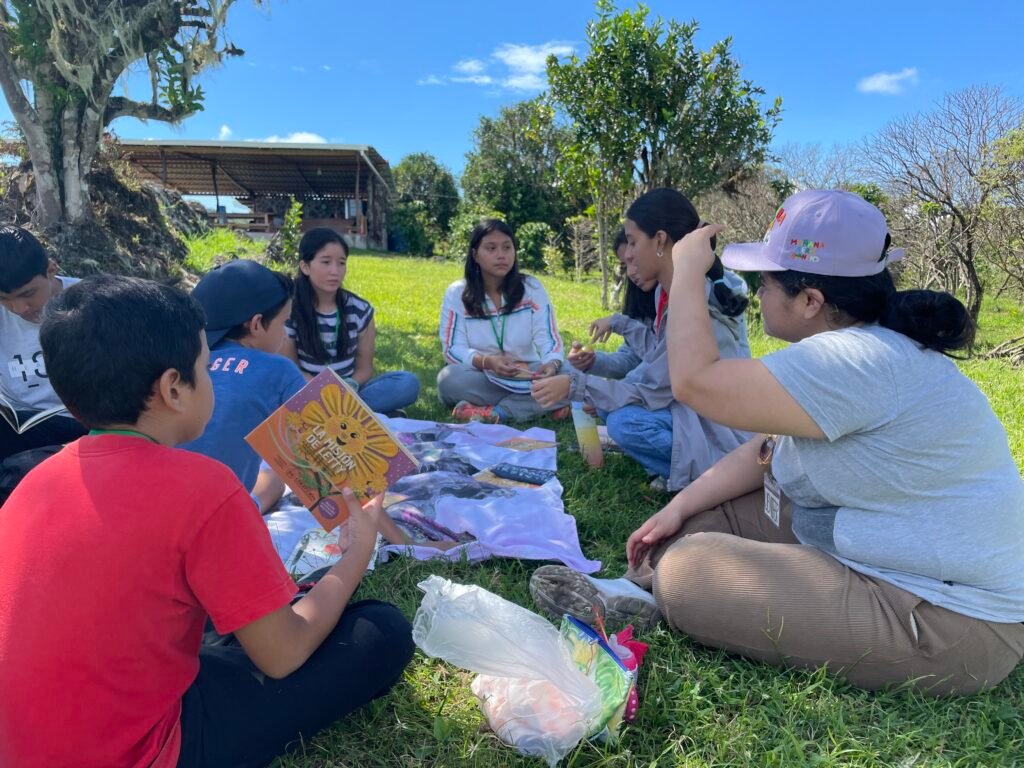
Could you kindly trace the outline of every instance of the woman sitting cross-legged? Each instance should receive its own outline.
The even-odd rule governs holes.
[[[536,278],[519,273],[515,237],[508,225],[498,219],[485,219],[472,231],[465,267],[465,278],[450,285],[443,300],[440,323],[442,350],[448,365],[438,373],[438,396],[443,404],[454,407],[452,414],[459,421],[477,420],[495,423],[537,417],[547,412],[554,418],[566,418],[570,412],[566,402],[556,402],[547,407],[539,406],[529,395],[529,381],[552,376],[560,370],[563,362],[563,345],[557,327],[553,308],[541,283]]]
[[[999,684],[1024,655],[1024,485],[1010,453],[1006,433],[984,396],[948,356],[972,343],[974,326],[962,303],[947,294],[921,290],[897,291],[886,265],[903,254],[889,249],[890,238],[882,213],[853,193],[804,190],[784,202],[762,243],[728,246],[721,260],[733,268],[762,272],[761,305],[766,332],[793,344],[759,360],[720,360],[696,281],[713,258],[708,241],[717,228],[692,232],[672,249],[676,267],[671,297],[669,362],[675,396],[697,411],[721,423],[762,434],[725,457],[631,534],[625,548],[630,567],[625,579],[593,580],[563,568],[545,567],[535,572],[530,589],[546,611],[570,611],[591,620],[593,603],[613,621],[635,612],[654,622],[659,613],[671,627],[704,644],[773,664],[828,669],[869,690],[905,683],[931,695],[969,694]]]
[[[673,283],[673,264],[671,256],[672,245],[701,224],[693,203],[675,189],[657,188],[642,195],[627,209],[625,227],[627,246],[624,256],[629,275],[639,283],[656,287],[656,313],[652,332],[631,335],[643,358],[620,380],[575,370],[533,383],[532,396],[544,407],[568,399],[586,404],[605,420],[609,437],[653,477],[652,487],[662,490],[680,490],[734,448],[746,441],[751,435],[711,421],[685,405],[674,401],[669,373],[667,328],[670,289]],[[705,273],[693,278],[701,293],[698,308],[711,317],[714,336],[722,358],[750,357],[744,313],[747,304],[745,283],[738,275],[726,271],[716,258]]]

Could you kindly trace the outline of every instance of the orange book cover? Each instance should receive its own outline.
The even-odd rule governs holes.
[[[417,462],[397,438],[362,401],[353,389],[331,370],[325,369],[245,437],[246,441],[278,474],[328,532],[345,521],[347,513],[340,490],[347,485],[362,503],[383,491],[400,478],[417,470]]]

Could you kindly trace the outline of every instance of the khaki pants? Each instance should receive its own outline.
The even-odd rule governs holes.
[[[763,491],[758,491],[689,518],[677,535],[651,551],[626,577],[652,591],[668,625],[702,643],[770,664],[814,668],[824,665],[856,686],[873,690],[909,682],[917,689],[932,695],[970,694],[999,684],[1024,656],[1024,625],[982,621],[938,607],[894,586],[859,574],[820,550],[799,544],[792,532],[790,506],[784,503],[777,528],[763,512]]]

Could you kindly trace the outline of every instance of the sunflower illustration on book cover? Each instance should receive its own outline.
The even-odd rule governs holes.
[[[411,454],[347,384],[328,368],[313,379],[245,438],[250,445],[280,476],[328,532],[342,522],[347,515],[340,494],[342,488],[349,487],[360,500],[364,501],[383,491],[401,477],[416,471],[418,465]]]

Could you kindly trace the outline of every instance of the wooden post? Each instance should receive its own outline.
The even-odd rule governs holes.
[[[357,204],[356,229],[358,234],[366,234],[363,227],[364,221],[362,211],[360,186],[361,166],[357,155],[356,160],[355,198]]]
[[[376,185],[374,177],[370,176],[367,183],[367,195],[368,199],[367,210],[367,245],[369,248],[369,237],[371,233],[375,232],[375,211],[374,207],[375,201],[375,189]]]
[[[226,217],[221,210],[219,199],[219,191],[217,173],[217,162],[215,160],[210,161],[213,185],[215,197],[215,204],[218,222],[221,226],[225,226],[227,223]]]

